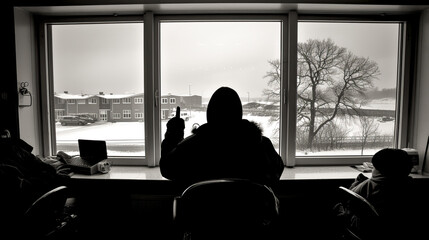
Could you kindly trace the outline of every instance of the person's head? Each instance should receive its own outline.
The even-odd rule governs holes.
[[[243,112],[242,108],[242,104],[240,99],[236,91],[228,87],[219,87],[213,94],[208,104],[207,111],[207,123],[217,125],[222,125],[222,126],[236,123],[241,121]]]
[[[390,148],[386,148],[379,151],[373,156],[372,161],[374,168],[378,170],[382,174],[386,176],[393,177],[403,177],[408,176],[411,171],[413,165],[411,159],[405,150]]]

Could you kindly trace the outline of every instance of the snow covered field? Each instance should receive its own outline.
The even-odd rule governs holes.
[[[82,126],[62,126],[58,123],[56,124],[57,142],[60,151],[62,146],[69,144],[77,146],[77,139],[95,139],[106,140],[109,149],[108,154],[112,156],[117,155],[125,156],[136,155],[144,155],[144,122],[118,122],[114,123],[108,122],[98,122]],[[243,117],[254,122],[258,123],[263,130],[264,135],[270,138],[274,143],[278,141],[278,135],[274,135],[276,127],[276,123],[270,124],[268,116],[260,116],[244,115]],[[206,123],[206,113],[201,111],[191,111],[189,120],[185,122],[185,137],[191,134],[192,127],[195,123],[201,125]],[[339,124],[351,130],[348,136],[361,136],[361,130],[359,118],[349,119],[337,120]],[[360,150],[336,150],[330,151],[313,153],[307,152],[297,152],[297,155],[361,155]],[[383,122],[375,121],[375,124],[378,125],[378,135],[392,136],[394,131],[394,121]],[[387,109],[394,110],[394,105],[391,100],[380,100],[365,108],[382,109]],[[168,120],[162,120],[161,126],[162,132],[162,139],[166,129],[166,124]],[[372,154],[378,149],[367,149],[363,154]],[[124,146],[121,148],[112,146],[118,146],[120,145]],[[132,146],[126,152],[127,146]],[[71,154],[77,154],[77,152],[71,152]]]

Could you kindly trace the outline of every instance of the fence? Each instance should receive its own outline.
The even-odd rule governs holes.
[[[394,138],[393,136],[369,136],[365,139],[364,137],[360,136],[354,136],[350,137],[346,137],[328,138],[329,137],[315,139],[313,143],[313,148],[319,150],[345,149],[358,149],[362,148],[363,143],[365,142],[365,148],[375,148],[392,147]],[[303,149],[307,148],[307,145],[303,144],[296,145],[298,149]]]

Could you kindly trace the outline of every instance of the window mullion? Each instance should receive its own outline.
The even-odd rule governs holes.
[[[154,113],[154,118],[155,120],[154,125],[155,133],[154,137],[155,145],[155,150],[154,154],[155,158],[155,166],[158,166],[161,155],[161,143],[162,139],[161,132],[161,95],[160,66],[160,28],[159,19],[155,19],[153,16],[153,32],[152,30],[153,36],[152,35],[153,43],[153,49],[154,49],[153,53],[154,75],[154,88],[153,92],[157,95],[154,98],[155,102],[153,105],[155,106]]]
[[[41,81],[41,96],[43,96],[41,100],[42,102],[41,107],[42,115],[41,113],[42,123],[43,146],[42,155],[47,157],[56,153],[56,145],[55,122],[55,114],[50,114],[55,112],[54,108],[53,89],[53,70],[52,66],[53,62],[52,49],[52,30],[51,25],[44,23],[40,23],[40,35],[42,39],[40,42],[40,53],[41,70],[41,79],[47,79],[47,81]]]
[[[145,154],[148,166],[156,166],[156,143],[155,139],[156,133],[156,128],[154,127],[156,124],[156,116],[155,112],[156,98],[157,97],[154,79],[154,26],[153,13],[148,12],[144,14],[144,97],[145,105],[144,109],[145,117],[144,124],[145,122]]]
[[[297,77],[297,42],[298,44],[297,35],[298,35],[297,30],[298,20],[296,12],[290,12],[288,15],[287,29],[284,31],[288,33],[284,41],[288,41],[283,45],[287,47],[283,50],[284,58],[288,60],[283,62],[283,69],[288,71],[284,73],[283,87],[281,88],[284,94],[282,104],[284,104],[286,109],[285,113],[282,113],[282,126],[287,126],[282,132],[286,144],[281,144],[286,147],[285,151],[282,151],[282,158],[286,160],[286,167],[295,167],[296,135],[296,107],[297,85],[296,81]]]

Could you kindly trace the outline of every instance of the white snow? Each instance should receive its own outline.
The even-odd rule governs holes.
[[[77,142],[77,139],[96,139],[105,140],[109,143],[116,144],[127,142],[131,144],[138,142],[144,144],[145,131],[143,122],[118,122],[114,123],[108,122],[98,122],[82,126],[61,126],[58,122],[56,125],[56,138],[58,143],[63,142]],[[276,128],[275,123],[269,124],[269,116],[257,116],[245,115],[242,117],[260,124],[263,131],[264,135],[272,139],[273,142],[277,141],[278,136],[273,135]],[[201,125],[206,123],[206,112],[198,111],[193,111],[189,113],[191,118],[185,122],[185,137],[191,134],[192,127],[195,123]],[[331,155],[360,155],[360,150],[333,150],[335,151],[318,152],[314,153],[308,152],[297,152],[297,155],[318,155],[322,156]],[[342,121],[341,125],[345,126],[351,130],[349,136],[360,136],[360,123],[358,117],[350,120],[337,120],[338,122]],[[378,126],[378,135],[386,135],[393,136],[395,121],[384,122],[374,121]],[[394,105],[393,101],[381,100],[373,103],[375,107],[381,107],[378,109],[394,109]],[[140,155],[144,154],[144,150],[140,152],[127,153],[110,151],[108,155]],[[163,139],[168,119],[161,121],[161,139]],[[363,154],[372,154],[379,149],[367,149]]]

